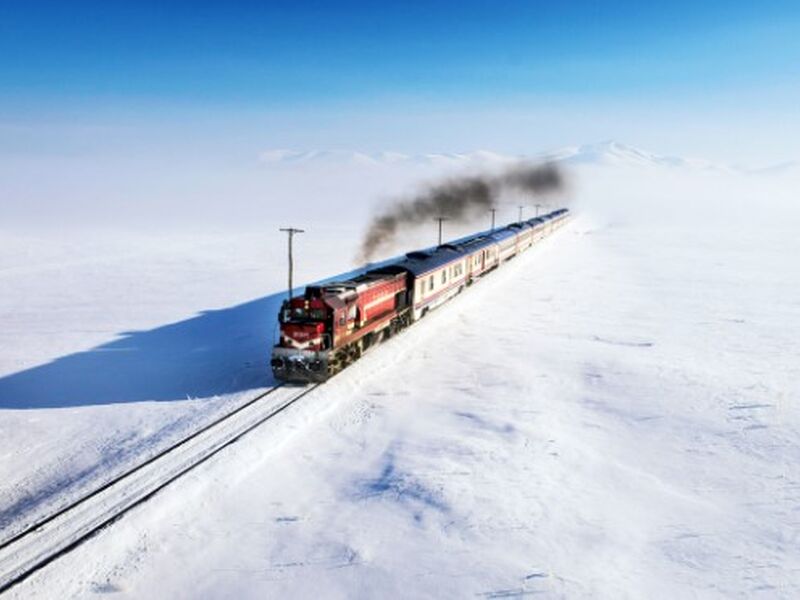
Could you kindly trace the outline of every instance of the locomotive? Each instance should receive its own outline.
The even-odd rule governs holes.
[[[570,215],[568,209],[562,208],[541,216],[491,231],[482,232],[427,250],[410,252],[402,258],[366,272],[351,279],[307,286],[302,294],[284,302],[279,312],[280,338],[272,350],[271,367],[276,379],[293,382],[323,382],[360,358],[365,351],[409,326],[493,270],[530,247],[566,223]]]

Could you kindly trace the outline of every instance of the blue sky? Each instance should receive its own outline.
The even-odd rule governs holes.
[[[612,138],[658,151],[724,160],[761,163],[800,157],[800,77],[800,5],[796,2],[396,2],[46,2],[6,0],[0,4],[0,152],[4,156],[101,156],[130,153],[203,155],[213,147],[223,160],[246,160],[267,147],[332,148],[418,152],[485,149],[523,152]]]
[[[528,95],[611,96],[672,90],[702,89],[711,83],[728,87],[766,85],[792,81],[800,50],[797,2],[666,3],[658,8],[647,3],[529,2],[390,3],[368,2],[152,3],[144,2],[46,3],[5,1],[0,9],[0,80],[6,101],[47,107],[60,101],[128,103],[137,100],[279,107],[301,103],[312,107],[339,101],[376,101],[409,97],[422,100],[523,100]]]

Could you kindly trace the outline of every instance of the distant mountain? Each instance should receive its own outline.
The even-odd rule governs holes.
[[[790,161],[775,165],[748,171],[754,174],[775,175],[796,174],[800,174],[800,162],[794,161]]]
[[[407,154],[387,151],[374,153],[338,150],[320,150],[302,151],[279,149],[265,151],[260,156],[261,162],[271,165],[371,165],[375,166],[392,165],[443,167],[475,166],[486,167],[508,164],[524,160],[549,161],[576,166],[610,166],[630,168],[685,169],[689,170],[729,173],[781,173],[800,170],[800,165],[794,162],[761,169],[749,169],[730,166],[700,159],[694,159],[663,155],[626,145],[616,141],[605,141],[597,143],[567,147],[536,155],[512,155],[482,150],[460,153]]]
[[[568,147],[543,155],[545,159],[572,165],[608,165],[632,167],[648,167],[686,168],[694,170],[700,170],[730,172],[737,170],[731,167],[698,159],[689,159],[658,154],[633,147],[614,141],[605,141],[598,143]]]
[[[483,165],[511,163],[529,158],[522,155],[505,155],[493,152],[481,150],[464,153],[445,153],[407,154],[387,151],[374,153],[365,153],[353,151],[321,151],[317,150],[307,151],[299,151],[282,149],[264,151],[259,158],[264,164],[281,165],[297,165],[301,164],[316,165],[337,165],[350,164],[373,165],[394,165],[399,164],[433,166]]]

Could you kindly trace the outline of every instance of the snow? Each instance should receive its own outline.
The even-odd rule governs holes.
[[[265,150],[260,156],[261,162],[268,166],[304,166],[359,165],[364,167],[379,168],[386,166],[396,167],[405,165],[441,167],[468,167],[477,168],[504,165],[525,159],[535,159],[551,161],[568,166],[596,165],[656,169],[677,169],[701,172],[734,173],[777,173],[796,170],[797,163],[793,161],[757,168],[751,168],[724,164],[697,158],[686,158],[662,154],[645,150],[614,140],[607,140],[588,144],[565,147],[531,156],[511,155],[486,150],[446,153],[432,153],[415,155],[388,151],[369,153],[340,150],[300,150],[278,149]]]
[[[486,150],[458,153],[431,153],[415,155],[391,151],[384,151],[372,153],[356,152],[341,150],[309,150],[305,151],[285,149],[270,149],[261,153],[260,158],[265,165],[285,166],[290,165],[319,166],[340,165],[379,166],[396,166],[401,165],[446,167],[481,166],[512,163],[526,157],[503,154]]]
[[[689,170],[730,172],[734,168],[700,159],[692,159],[663,155],[639,149],[613,140],[573,147],[568,147],[545,154],[547,158],[566,165],[596,164],[634,167],[657,168],[661,167],[691,169]]]
[[[516,597],[532,593],[555,598],[796,598],[800,590],[800,546],[796,537],[800,492],[798,418],[800,274],[793,261],[800,250],[800,215],[790,179],[673,166],[620,168],[601,161],[579,167],[572,190],[579,216],[568,227],[366,357],[285,413],[179,481],[73,552],[12,590],[10,597],[86,597],[118,591],[123,597]],[[0,307],[0,526],[5,534],[270,384],[265,361],[275,311],[282,294],[284,239],[273,233],[278,222],[254,230],[176,235],[84,232],[43,239],[22,233],[3,234]],[[349,270],[363,221],[316,224],[298,243],[300,282]],[[403,238],[410,248],[425,236]],[[366,199],[355,212],[370,214]]]

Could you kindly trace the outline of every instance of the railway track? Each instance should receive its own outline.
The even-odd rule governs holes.
[[[260,394],[125,472],[113,478],[98,488],[0,542],[0,595],[55,560],[73,550],[102,530],[176,480],[215,455],[317,388],[320,384],[313,384],[299,388],[280,384]]]

